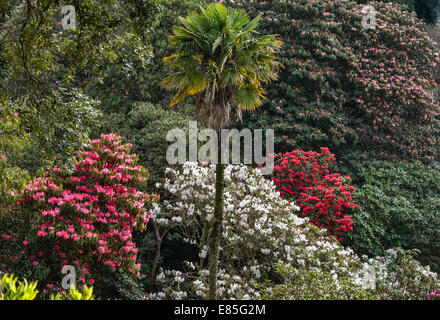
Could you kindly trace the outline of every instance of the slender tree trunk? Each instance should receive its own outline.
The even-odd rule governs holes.
[[[150,219],[153,226],[156,239],[156,248],[153,261],[152,268],[150,272],[149,278],[153,281],[154,277],[156,271],[160,256],[161,246],[164,238],[168,232],[166,229],[162,235],[160,235],[160,231],[159,227],[154,219]]]
[[[222,164],[222,157],[220,145],[221,145],[220,139],[220,135],[218,135],[219,139],[218,147],[218,162],[216,165],[216,172],[215,199],[214,216],[209,239],[209,246],[208,250],[209,260],[209,291],[208,300],[216,300],[216,288],[219,259],[219,252],[222,235],[223,209],[224,201],[224,178],[225,164]]]

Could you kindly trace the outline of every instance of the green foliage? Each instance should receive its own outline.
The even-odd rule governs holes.
[[[94,296],[93,295],[93,287],[88,288],[87,286],[83,286],[80,290],[77,289],[73,286],[71,286],[68,292],[58,293],[55,295],[51,295],[50,300],[95,300]]]
[[[13,275],[15,274],[4,274],[0,282],[0,300],[34,300],[37,295],[38,291],[36,288],[37,286],[37,281],[30,283],[29,284],[25,278],[23,281],[18,281],[18,278]]]
[[[383,0],[383,2],[391,2],[398,3],[404,5],[411,11],[416,12],[417,16],[424,21],[429,24],[436,24],[439,14],[439,4],[440,4],[438,0]],[[367,4],[370,2],[366,0],[357,0],[358,3]]]
[[[415,2],[414,7],[418,17],[422,19],[427,23],[432,24],[436,24],[438,20],[440,11],[440,4],[438,0],[415,0]]]
[[[96,133],[100,132],[117,131],[123,138],[125,142],[129,142],[133,144],[132,151],[138,155],[140,164],[149,168],[149,174],[148,187],[155,187],[156,183],[161,181],[166,167],[170,166],[166,159],[166,152],[168,147],[172,142],[166,141],[167,132],[172,129],[181,129],[188,134],[188,122],[194,120],[190,117],[174,110],[167,110],[159,105],[154,105],[150,103],[136,103],[131,111],[127,114],[121,113],[113,113],[104,116],[102,120],[94,130]]]
[[[117,271],[114,277],[103,280],[100,285],[99,292],[99,298],[104,300],[109,299],[136,300],[144,300],[146,293],[144,286],[143,288],[142,282],[146,276],[141,275],[139,279],[134,279],[130,277],[125,273],[120,271]],[[142,269],[146,267],[143,265]]]
[[[309,270],[298,270],[288,265],[282,264],[277,264],[275,270],[279,277],[283,280],[281,284],[267,284],[258,286],[262,293],[261,299],[266,300],[364,300],[377,299],[378,297],[364,289],[359,285],[354,284],[351,278],[345,277],[338,277],[328,272],[322,271],[316,272]]]
[[[0,300],[33,300],[37,297],[38,291],[36,288],[38,281],[30,283],[25,279],[18,281],[18,278],[13,275],[15,274],[4,274],[0,282]],[[50,300],[94,300],[93,291],[93,287],[87,288],[89,287],[85,286],[78,290],[73,285],[68,292],[69,293],[63,292],[55,295],[51,295]]]
[[[9,166],[7,162],[7,158],[0,153],[0,215],[5,212],[6,208],[10,205],[13,204],[16,197],[20,192],[21,188],[27,183],[28,183],[30,179],[26,171],[22,170],[18,168]]]
[[[258,32],[280,34],[284,43],[279,59],[286,68],[281,70],[279,80],[267,90],[267,99],[260,111],[249,115],[244,124],[250,128],[273,128],[275,132],[275,143],[278,151],[289,151],[294,149],[317,150],[321,147],[329,147],[341,160],[343,154],[354,149],[364,157],[368,154],[375,159],[419,159],[429,161],[439,156],[439,138],[440,126],[438,105],[434,104],[431,90],[435,85],[432,68],[438,59],[434,44],[426,35],[426,25],[403,7],[393,3],[368,2],[376,8],[377,29],[363,29],[362,24],[362,6],[352,1],[326,0],[311,1],[307,0],[289,1],[256,1],[240,0],[230,4],[249,11],[254,15],[264,12]]]
[[[0,143],[5,140],[23,139],[37,143],[43,157],[53,161],[55,157],[59,160],[72,159],[75,151],[83,147],[93,121],[97,116],[95,101],[84,95],[82,91],[75,88],[77,73],[88,67],[94,76],[103,77],[106,65],[123,60],[127,53],[135,53],[138,62],[145,66],[151,54],[151,50],[146,43],[147,36],[156,23],[156,17],[159,10],[156,0],[104,1],[89,0],[85,1],[74,1],[77,20],[77,28],[63,30],[61,24],[62,18],[59,0],[12,1],[2,0],[0,4],[1,11],[0,34],[2,41],[2,67],[0,86],[0,117],[8,121],[0,123]]]
[[[440,231],[438,227],[440,223],[440,172],[438,168],[427,166],[420,163],[411,164],[403,163],[396,163],[378,162],[372,164],[361,171],[361,177],[366,183],[354,192],[353,201],[360,205],[352,212],[353,231],[350,235],[346,234],[346,243],[359,253],[374,256],[382,254],[385,250],[397,246],[407,249],[419,249],[421,253],[418,258],[422,262],[429,265],[436,271],[440,271],[440,246],[438,240],[440,236]]]
[[[164,0],[160,2],[161,9],[158,15],[159,24],[149,33],[148,43],[151,44],[152,55],[149,59],[149,64],[144,66],[136,60],[136,55],[132,50],[126,53],[123,60],[108,67],[106,76],[102,78],[91,77],[89,72],[82,73],[79,75],[86,93],[101,102],[101,110],[106,113],[118,113],[122,112],[127,113],[132,110],[134,103],[141,101],[148,101],[154,104],[168,104],[170,99],[168,91],[163,88],[160,83],[164,77],[170,73],[169,69],[161,59],[166,56],[171,54],[169,46],[170,44],[169,36],[172,30],[172,26],[178,23],[179,16],[183,16],[196,9],[201,5],[206,4],[205,0]]]
[[[398,247],[396,248],[387,250],[384,254],[373,259],[369,259],[367,263],[369,266],[370,270],[374,271],[375,287],[375,293],[380,299],[389,300],[424,300],[427,294],[439,287],[439,280],[437,274],[429,270],[429,267],[422,266],[416,259],[417,255],[421,252],[417,250],[405,250]]]

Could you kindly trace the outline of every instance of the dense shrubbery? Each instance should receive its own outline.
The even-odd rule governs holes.
[[[326,148],[321,148],[321,152],[294,150],[294,151],[276,155],[275,158],[274,173],[272,178],[282,198],[289,200],[294,200],[301,208],[300,216],[310,218],[311,222],[318,226],[327,228],[329,236],[331,233],[340,241],[342,241],[341,234],[352,230],[352,223],[349,215],[351,208],[356,208],[357,206],[352,200],[351,192],[355,189],[348,184],[350,177],[344,177],[337,173],[330,173],[331,166],[336,160],[333,154]]]
[[[438,105],[438,49],[426,35],[426,25],[415,16],[432,23],[438,13],[430,0],[387,0],[383,2],[326,0],[265,1],[227,0],[231,7],[243,7],[251,16],[262,15],[258,33],[279,35],[285,46],[277,58],[284,64],[279,80],[266,88],[268,98],[260,111],[245,118],[244,126],[261,129],[275,128],[276,150],[274,172],[267,180],[258,170],[241,165],[225,167],[224,211],[217,290],[220,299],[440,299],[440,246],[440,168],[434,160],[440,160],[440,109]],[[209,0],[164,0],[147,2],[152,6],[130,7],[114,1],[115,16],[141,9],[126,21],[114,21],[119,28],[103,24],[102,14],[79,39],[93,40],[94,33],[106,36],[98,47],[89,43],[73,46],[76,33],[30,32],[39,28],[35,21],[22,30],[28,44],[20,49],[13,38],[0,41],[0,274],[0,300],[45,299],[94,300],[92,285],[99,299],[200,299],[208,297],[208,238],[213,229],[216,166],[190,162],[168,168],[166,132],[177,127],[186,131],[195,111],[191,101],[178,111],[165,109],[172,96],[159,83],[172,73],[161,59],[171,55],[169,36],[180,15],[184,16]],[[79,289],[61,290],[60,282],[67,279],[61,268],[73,264]],[[363,5],[375,6],[377,28],[362,28]],[[28,48],[45,40],[55,54],[49,57],[41,45],[31,53]],[[113,9],[94,0],[82,7],[93,4],[93,14]],[[117,37],[145,18],[139,32]],[[39,13],[43,27],[55,17],[34,8]],[[77,163],[69,168],[65,162],[78,147]],[[96,139],[85,145],[81,144],[91,129]],[[61,166],[45,171],[48,164],[60,160]],[[233,66],[233,55],[225,58],[227,69]],[[102,115],[96,122],[98,99],[101,103]],[[182,65],[190,81],[194,70]],[[12,47],[29,56],[11,54]],[[100,134],[116,131],[124,137]],[[0,30],[6,26],[4,17],[0,19]],[[152,31],[157,17],[161,22]],[[217,68],[208,57],[210,68]],[[28,174],[42,176],[32,180]]]
[[[285,262],[300,270],[331,271],[341,275],[351,274],[358,260],[349,250],[345,250],[337,244],[336,240],[326,237],[324,231],[308,223],[307,219],[299,218],[296,213],[299,209],[296,205],[280,198],[273,182],[264,178],[259,171],[243,166],[230,166],[225,170],[225,198],[223,236],[220,257],[219,294],[221,298],[257,298],[261,295],[254,286],[270,278],[277,262]],[[186,292],[186,298],[205,298],[207,286],[206,263],[207,250],[206,241],[213,215],[213,207],[215,176],[215,166],[200,165],[188,162],[183,167],[183,172],[168,170],[164,188],[176,197],[174,201],[163,201],[158,212],[154,211],[154,218],[162,227],[177,229],[185,237],[187,242],[195,245],[199,253],[199,261],[188,261],[189,272],[184,274],[167,270],[157,278],[164,283],[163,292],[170,298],[179,298]],[[180,291],[170,285],[175,281],[169,277],[181,278]],[[182,288],[192,288],[187,292]],[[160,293],[154,297],[161,297]]]
[[[364,29],[361,24],[364,15],[361,11],[362,6],[350,1],[329,0],[267,1],[255,1],[240,0],[230,4],[241,7],[255,15],[259,13],[263,15],[259,31],[263,33],[279,33],[285,45],[280,54],[280,60],[286,67],[280,74],[280,79],[267,89],[267,99],[261,111],[250,115],[246,124],[253,128],[274,128],[278,151],[289,151],[293,149],[316,150],[323,146],[328,147],[339,156],[348,152],[359,151],[380,159],[419,159],[430,160],[439,156],[440,123],[438,106],[432,102],[431,90],[435,86],[432,70],[439,58],[433,43],[427,36],[424,23],[400,6],[390,3],[368,2],[376,8],[377,29]]]
[[[344,299],[348,300],[360,299],[365,300],[378,298],[373,294],[353,283],[352,279],[346,276],[336,277],[331,273],[324,271],[319,272],[307,270],[297,270],[288,265],[278,264],[276,270],[279,275],[283,280],[281,284],[268,283],[261,286],[262,292],[262,299],[267,300],[313,300],[317,298],[325,300]]]
[[[431,271],[429,267],[423,266],[415,259],[418,253],[417,251],[406,251],[398,247],[396,248],[387,250],[383,255],[368,259],[364,256],[364,265],[374,272],[374,283],[376,295],[382,299],[395,299],[399,300],[416,299],[424,299],[428,293],[437,288],[440,282],[437,273]]]
[[[347,235],[347,242],[353,249],[362,254],[375,255],[381,254],[387,249],[397,246],[407,249],[418,249],[422,252],[418,257],[423,263],[428,264],[436,271],[440,271],[440,248],[438,241],[440,234],[440,169],[417,163],[413,164],[377,162],[361,171],[361,176],[365,182],[363,186],[357,189],[354,194],[354,201],[360,205],[353,212],[353,232]]]
[[[0,280],[0,300],[33,300],[37,296],[38,290],[36,289],[37,281],[29,284],[25,278],[22,282],[17,280],[19,279],[12,274],[8,275],[9,274],[4,274]]]
[[[430,24],[436,24],[439,14],[439,8],[440,4],[438,0],[384,0],[381,2],[391,2],[398,3],[404,5],[411,11],[416,12],[417,16],[421,19]],[[357,0],[355,1],[361,4],[367,5],[371,2],[367,0]]]
[[[154,188],[156,183],[161,181],[163,177],[163,173],[169,165],[166,159],[166,153],[168,146],[173,142],[167,142],[166,138],[168,130],[178,128],[188,132],[188,123],[192,118],[180,112],[173,110],[166,110],[163,106],[147,103],[139,103],[134,105],[133,109],[128,114],[120,113],[113,113],[106,115],[100,125],[94,130],[101,132],[107,132],[111,130],[117,131],[123,138],[123,140],[133,144],[132,149],[139,157],[139,163],[148,168],[149,172],[148,188]]]
[[[364,262],[349,249],[345,249],[332,237],[326,237],[326,231],[308,223],[308,219],[296,217],[299,209],[296,205],[280,198],[273,182],[265,179],[259,171],[241,165],[227,167],[225,174],[225,216],[218,283],[218,294],[222,299],[275,298],[288,298],[294,289],[301,288],[305,290],[290,297],[319,299],[368,298],[383,297],[398,299],[399,290],[409,292],[408,298],[422,298],[439,284],[435,274],[420,266],[418,262],[410,258],[405,265],[400,260],[393,264],[388,256],[375,258],[368,262]],[[151,213],[154,218],[163,228],[176,229],[185,236],[187,242],[195,246],[199,253],[199,259],[185,262],[186,266],[185,270],[162,270],[157,278],[162,290],[151,295],[152,298],[192,299],[205,297],[207,293],[206,240],[212,217],[212,201],[214,194],[215,168],[211,166],[186,163],[181,173],[169,168],[163,187],[175,196],[174,201],[165,201]],[[365,274],[363,268],[366,264],[377,271],[377,285],[380,290],[368,292],[361,287]],[[284,278],[279,276],[280,264],[289,275]],[[409,256],[405,251],[397,250],[403,256]],[[340,290],[332,291],[331,286],[336,286]],[[314,280],[313,287],[307,280]],[[406,284],[414,284],[414,288]]]
[[[13,204],[17,194],[19,194],[21,189],[30,179],[26,171],[16,167],[12,167],[8,166],[7,160],[6,156],[0,153],[0,214],[1,214],[9,210],[9,207]]]
[[[99,287],[100,279],[108,277],[116,270],[123,270],[133,276],[139,276],[140,265],[136,263],[137,249],[132,240],[132,229],[144,230],[149,219],[148,204],[156,200],[156,196],[136,190],[135,186],[146,183],[147,173],[144,167],[136,165],[137,159],[136,154],[130,154],[130,145],[121,145],[121,138],[113,134],[109,134],[91,142],[91,148],[81,153],[74,172],[68,176],[58,168],[54,168],[43,177],[36,179],[24,189],[12,213],[2,217],[2,221],[14,220],[17,224],[14,228],[6,230],[2,228],[2,241],[7,241],[9,245],[22,250],[16,253],[12,267],[17,274],[19,269],[22,276],[38,280],[42,290],[56,288],[60,283],[62,266],[73,265],[77,273],[77,280],[80,284],[95,285]]]
[[[0,300],[34,300],[37,296],[39,292],[36,288],[38,281],[35,281],[29,284],[25,278],[23,281],[18,281],[18,278],[13,275],[15,274],[4,274],[0,281]],[[83,287],[79,290],[72,286],[68,292],[57,293],[57,294],[50,297],[51,300],[94,300],[93,291],[93,287],[87,288],[88,287]]]

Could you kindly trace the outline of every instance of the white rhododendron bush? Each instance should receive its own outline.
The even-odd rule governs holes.
[[[359,298],[374,298],[375,289],[368,291],[362,287],[368,275],[365,271],[369,266],[373,270],[390,266],[385,257],[363,261],[351,249],[342,247],[334,238],[326,236],[326,231],[310,224],[308,219],[297,217],[299,207],[281,198],[273,182],[263,177],[259,170],[242,165],[228,165],[225,171],[225,182],[223,236],[220,252],[220,260],[217,290],[219,299],[299,298],[308,298],[307,291],[313,292],[313,299],[328,298],[354,299]],[[166,169],[166,180],[160,187],[171,194],[168,200],[162,200],[151,215],[161,228],[175,230],[184,236],[184,240],[198,248],[199,258],[195,261],[185,261],[181,270],[160,270],[156,280],[161,284],[161,291],[151,294],[151,299],[200,299],[206,297],[208,288],[207,247],[209,229],[213,218],[215,189],[215,166],[188,162],[184,164],[181,172],[171,169]],[[393,296],[388,291],[388,287],[395,286],[400,287],[403,280],[412,281],[413,275],[401,273],[399,279],[395,270],[389,267],[390,271],[378,273],[377,280],[381,285],[381,294]],[[431,287],[439,287],[435,275],[408,258],[417,265],[412,271],[418,273],[418,290],[425,295]],[[282,287],[301,288],[303,295],[294,297],[279,295]],[[312,275],[327,275],[314,281],[321,281],[318,291],[305,282]]]

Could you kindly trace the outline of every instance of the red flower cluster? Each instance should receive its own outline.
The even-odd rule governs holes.
[[[300,217],[309,217],[312,223],[318,226],[327,228],[329,235],[333,235],[340,241],[342,241],[341,232],[352,231],[352,223],[350,218],[346,214],[350,209],[358,206],[351,201],[352,199],[351,191],[355,190],[353,186],[347,186],[344,181],[351,177],[343,177],[337,173],[330,173],[329,169],[329,165],[336,160],[333,154],[326,148],[321,148],[321,153],[310,151],[304,151],[296,150],[275,156],[274,173],[272,179],[275,183],[278,191],[281,193],[281,197],[290,200],[294,200],[301,208]]]
[[[31,228],[18,237],[24,247],[22,254],[28,256],[35,272],[39,274],[39,280],[48,288],[59,282],[63,265],[71,265],[75,267],[78,281],[83,284],[92,285],[102,276],[120,269],[130,273],[135,276],[139,276],[140,265],[136,263],[138,250],[132,240],[132,231],[136,228],[144,231],[149,220],[148,205],[153,201],[157,201],[160,197],[139,191],[134,187],[145,183],[148,175],[146,169],[136,164],[137,158],[135,154],[129,154],[130,144],[121,145],[121,137],[109,134],[92,141],[90,151],[80,153],[79,160],[72,175],[67,175],[58,168],[51,169],[44,178],[37,178],[22,191],[22,196],[18,202],[17,214],[24,214],[29,220]],[[41,280],[42,274],[47,276]]]

